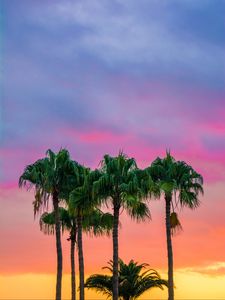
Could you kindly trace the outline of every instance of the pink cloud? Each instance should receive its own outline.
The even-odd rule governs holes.
[[[127,135],[120,133],[115,133],[111,131],[102,129],[104,130],[91,129],[93,130],[80,131],[71,128],[67,128],[62,130],[63,134],[67,135],[70,138],[75,138],[82,142],[89,144],[96,143],[100,143],[104,144],[111,143],[119,143],[128,141],[132,136],[133,135],[127,134]]]

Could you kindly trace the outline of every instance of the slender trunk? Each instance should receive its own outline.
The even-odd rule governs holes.
[[[174,300],[174,292],[173,273],[173,255],[172,246],[171,233],[170,216],[170,212],[172,197],[172,195],[168,195],[165,197],[166,203],[166,226],[167,244],[168,263],[168,300]]]
[[[78,249],[79,267],[79,272],[80,290],[80,300],[84,300],[84,263],[83,254],[82,237],[82,218],[79,212],[78,215],[77,219],[78,225]]]
[[[119,218],[119,214],[120,206],[115,200],[114,205],[114,210],[113,229],[113,300],[118,300],[119,298],[119,293],[118,289],[119,287],[118,268],[118,258],[119,260],[118,253],[118,232]]]
[[[75,269],[75,256],[74,258],[75,252],[76,234],[76,228],[73,228],[71,231],[70,239],[71,243],[71,254],[70,252],[71,258],[71,298],[72,300],[76,300],[76,286]]]
[[[58,200],[58,194],[55,192],[53,195],[53,204],[55,216],[55,229],[57,256],[57,271],[56,290],[56,295],[55,299],[57,300],[61,300],[61,295],[62,277],[62,265],[63,261],[62,256],[61,235],[60,228],[59,206],[58,205],[59,201]]]

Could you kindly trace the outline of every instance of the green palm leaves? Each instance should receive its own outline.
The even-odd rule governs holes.
[[[127,202],[125,201],[129,198],[131,202],[133,200],[131,199],[136,197],[139,190],[137,175],[135,171],[137,168],[136,161],[132,158],[128,158],[124,153],[119,153],[118,157],[112,157],[108,155],[105,155],[101,163],[101,170],[100,168],[101,175],[100,179],[94,183],[94,188],[93,190],[95,195],[106,199],[110,197],[112,199],[119,198],[120,203]]]
[[[183,161],[176,161],[167,151],[167,156],[163,159],[159,158],[155,159],[148,170],[153,181],[154,181],[156,190],[158,193],[158,197],[163,192],[166,196],[170,196],[174,193],[174,205],[176,206],[180,205],[182,207],[186,206],[190,208],[196,208],[199,204],[199,200],[198,196],[204,192],[202,187],[203,183],[203,179],[201,175],[197,173],[194,169]]]
[[[42,209],[47,209],[48,201],[50,197],[56,196],[58,200],[64,199],[68,194],[70,190],[72,185],[76,185],[78,178],[78,166],[79,166],[76,162],[71,160],[69,152],[65,149],[60,150],[58,153],[55,153],[49,149],[46,153],[46,157],[42,159],[37,160],[34,164],[28,165],[19,179],[19,187],[26,186],[28,189],[34,187],[35,189],[35,199],[33,203],[34,207],[34,214],[38,213]]]
[[[49,213],[48,212],[44,212],[41,216],[39,222],[41,232],[42,231],[46,234],[54,234],[55,232],[55,212],[53,211]],[[69,213],[65,208],[61,207],[59,207],[59,215],[60,225],[62,232],[71,230],[72,228],[76,226],[74,223],[74,221],[69,214]]]
[[[161,278],[157,271],[150,269],[145,270],[148,264],[139,264],[132,260],[126,265],[120,258],[118,271],[119,275],[119,299],[126,300],[133,300],[138,298],[144,293],[149,290],[153,288],[158,288],[163,289],[164,285],[166,288],[168,284],[166,280],[161,279]],[[89,289],[94,289],[99,292],[105,295],[109,298],[111,298],[113,294],[113,277],[109,275],[94,274],[86,280],[85,287]],[[109,261],[109,266],[103,268],[113,273],[113,261]]]
[[[103,213],[99,208],[98,210],[97,208],[93,210],[89,216],[83,218],[82,227],[83,227],[83,231],[91,236],[100,236],[105,235],[109,236],[111,234],[113,222],[113,218],[112,214],[108,213]]]
[[[108,155],[105,155],[101,163],[100,176],[99,180],[95,181],[93,185],[93,190],[94,196],[102,202],[104,202],[108,204],[112,204],[114,208],[119,208],[125,209],[128,214],[134,219],[139,220],[144,220],[150,217],[150,212],[148,207],[144,201],[147,197],[149,192],[149,185],[147,189],[144,189],[143,186],[149,184],[146,179],[149,179],[149,175],[144,171],[138,169],[135,159],[127,157],[124,153],[120,152],[117,157],[112,157]],[[145,173],[145,180],[143,180]]]

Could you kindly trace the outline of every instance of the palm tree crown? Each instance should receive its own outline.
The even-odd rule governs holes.
[[[103,201],[110,202],[115,206],[120,208],[124,208],[131,217],[138,220],[143,220],[150,217],[150,212],[146,204],[142,200],[148,195],[143,193],[142,183],[147,181],[141,181],[141,175],[143,172],[137,168],[136,162],[134,158],[129,158],[123,153],[121,151],[117,157],[112,157],[108,155],[105,155],[101,163],[100,175],[99,180],[94,182],[93,187],[93,192],[95,196],[99,198]]]
[[[158,158],[152,162],[151,166],[148,170],[154,183],[157,185],[156,193],[159,197],[163,192],[165,196],[171,197],[171,201],[173,201],[173,206],[177,207],[179,205],[182,207],[186,206],[190,208],[196,208],[200,204],[199,199],[199,194],[203,194],[203,180],[202,176],[195,171],[192,167],[183,161],[176,161],[168,151],[166,157],[162,159]],[[174,194],[174,198],[172,197]]]
[[[35,215],[41,209],[47,208],[49,198],[57,195],[58,200],[64,199],[70,190],[72,186],[76,185],[78,178],[78,163],[71,160],[69,152],[65,149],[61,149],[58,153],[54,153],[50,148],[46,153],[46,157],[38,160],[33,164],[27,166],[22,174],[19,179],[19,187],[25,186],[29,189],[34,186],[35,190],[35,201],[33,202]]]

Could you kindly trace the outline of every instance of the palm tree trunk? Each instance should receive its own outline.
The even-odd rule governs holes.
[[[55,299],[57,300],[61,300],[61,295],[62,277],[62,262],[63,264],[62,257],[62,251],[61,240],[60,223],[59,212],[58,199],[58,195],[55,191],[53,194],[53,204],[55,216],[55,226],[56,240],[57,258],[57,271],[56,290],[56,295]]]
[[[166,226],[167,244],[168,263],[168,300],[174,300],[174,292],[173,273],[173,255],[172,246],[171,233],[170,216],[170,212],[172,197],[172,195],[166,195],[165,199],[166,203]]]
[[[119,214],[120,206],[115,200],[114,205],[114,210],[113,229],[113,300],[118,300],[119,296],[119,292],[118,289],[119,285],[118,272],[118,233],[119,217]]]
[[[79,267],[79,272],[80,290],[80,300],[84,300],[84,263],[83,254],[82,237],[82,218],[79,212],[78,215],[77,219],[78,225],[78,249]]]
[[[71,244],[71,277],[71,298],[72,300],[76,300],[76,286],[75,269],[75,256],[74,258],[75,252],[76,234],[76,229],[72,229],[71,232],[70,238]]]

